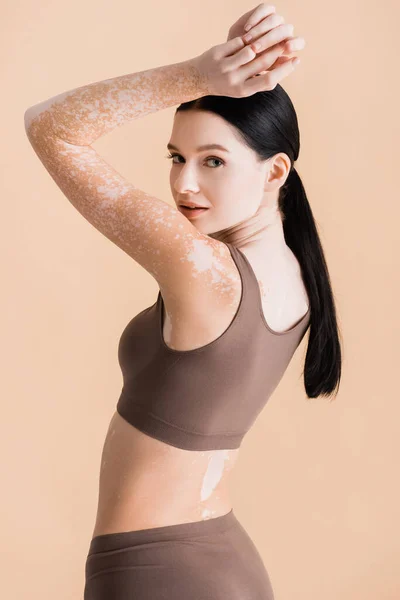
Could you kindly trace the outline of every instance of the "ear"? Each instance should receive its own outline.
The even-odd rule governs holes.
[[[279,153],[267,161],[268,164],[266,172],[264,189],[268,192],[274,191],[280,188],[285,182],[289,174],[291,167],[291,163],[289,157],[284,153]]]

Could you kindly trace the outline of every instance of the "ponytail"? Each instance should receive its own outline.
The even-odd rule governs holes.
[[[338,328],[334,301],[330,278],[322,247],[314,219],[303,184],[297,171],[293,166],[280,193],[278,204],[282,216],[285,241],[296,257],[301,267],[303,279],[309,298],[310,308],[309,338],[304,369],[304,385],[308,397],[312,398],[331,395],[339,386],[341,375],[341,349],[338,334]]]

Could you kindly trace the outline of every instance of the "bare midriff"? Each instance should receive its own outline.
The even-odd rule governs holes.
[[[232,508],[228,486],[229,475],[236,461],[240,449],[228,449],[204,451],[186,450],[172,446],[149,436],[134,427],[115,412],[110,422],[103,448],[101,459],[97,516],[92,537],[104,534],[137,530],[216,518],[229,512]]]

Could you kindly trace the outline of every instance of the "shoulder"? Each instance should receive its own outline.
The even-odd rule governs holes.
[[[193,315],[203,323],[212,321],[224,314],[228,314],[239,304],[241,293],[241,277],[235,262],[227,245],[206,235],[206,244],[201,244],[186,259],[192,262],[191,272],[193,276],[184,278],[173,287],[159,285],[167,313],[173,317],[185,318]]]
[[[160,288],[165,310],[162,317],[164,342],[173,349],[186,351],[199,348],[214,341],[225,332],[237,311],[241,297],[241,277],[228,247],[219,241],[212,240],[209,245],[213,253],[206,252],[197,256],[202,268],[202,282],[194,284],[183,293],[171,293]],[[184,290],[185,281],[182,281],[182,285]]]

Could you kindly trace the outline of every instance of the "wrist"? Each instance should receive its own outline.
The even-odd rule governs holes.
[[[209,82],[202,58],[202,55],[200,55],[186,61],[186,65],[188,76],[192,84],[197,91],[203,96],[210,94]]]

